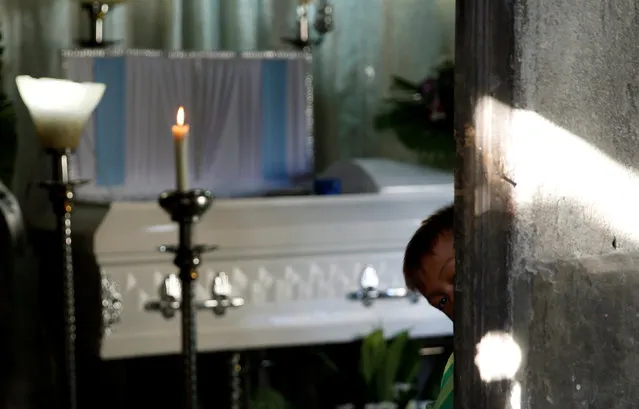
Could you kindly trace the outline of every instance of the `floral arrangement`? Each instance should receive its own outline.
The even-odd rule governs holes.
[[[16,118],[13,105],[4,91],[3,62],[3,48],[0,44],[0,181],[10,188],[14,172],[17,147]],[[0,43],[2,40],[2,32],[0,29]]]
[[[384,101],[382,110],[375,119],[375,128],[379,130],[392,130],[403,145],[410,150],[415,152],[431,164],[441,167],[450,167],[454,160],[455,148],[453,119],[454,105],[454,61],[447,60],[436,67],[434,75],[428,77],[420,83],[415,83],[397,76],[393,77],[390,98]]]

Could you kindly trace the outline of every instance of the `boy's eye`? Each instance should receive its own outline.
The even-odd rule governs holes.
[[[445,296],[441,298],[437,305],[437,308],[441,310],[443,310],[444,307],[448,300]]]

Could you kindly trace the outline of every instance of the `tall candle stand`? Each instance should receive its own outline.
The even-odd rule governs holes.
[[[91,32],[91,37],[87,40],[80,40],[79,45],[83,47],[94,48],[102,48],[110,46],[116,43],[116,41],[109,41],[104,38],[104,24],[106,17],[116,5],[123,3],[126,0],[82,0],[81,7],[88,15]]]
[[[42,181],[39,185],[48,191],[48,195],[55,217],[55,231],[59,246],[58,261],[62,269],[64,329],[64,383],[65,389],[64,408],[77,409],[76,345],[76,325],[75,294],[72,245],[72,228],[71,217],[74,201],[74,188],[87,182],[82,180],[71,180],[70,175],[70,159],[71,151],[67,149],[62,151],[51,149],[46,150],[51,157],[52,171],[52,180]]]
[[[316,10],[316,17],[313,26],[316,35],[312,37],[311,26],[309,16],[309,6],[312,0],[299,0],[296,10],[297,16],[297,21],[296,36],[293,38],[282,38],[283,41],[292,45],[302,51],[310,51],[313,47],[317,47],[323,42],[325,35],[334,30],[333,6],[326,0],[322,0],[318,2]]]
[[[186,191],[169,191],[161,194],[158,201],[160,206],[170,215],[172,221],[176,222],[179,227],[179,241],[177,246],[162,246],[161,251],[175,253],[174,264],[179,270],[179,278],[181,282],[181,332],[184,385],[183,409],[195,409],[197,405],[197,378],[196,359],[197,349],[196,340],[197,334],[196,313],[194,294],[194,283],[198,277],[197,268],[201,260],[200,256],[203,252],[213,250],[214,246],[193,245],[193,226],[210,207],[214,199],[210,192],[200,189],[194,189]]]
[[[55,215],[55,230],[59,248],[57,254],[58,262],[62,272],[63,311],[64,325],[64,371],[61,375],[64,379],[64,388],[63,409],[77,409],[76,333],[75,295],[72,244],[72,228],[71,217],[74,201],[74,188],[85,181],[70,179],[70,154],[79,144],[83,128],[91,114],[103,96],[106,85],[95,83],[78,83],[70,81],[47,78],[36,79],[28,76],[17,76],[16,83],[18,90],[32,118],[40,144],[50,156],[52,167],[52,179],[39,184],[49,192],[49,199]]]

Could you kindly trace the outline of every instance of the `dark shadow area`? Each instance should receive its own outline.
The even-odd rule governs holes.
[[[15,353],[25,337],[22,329],[20,311],[16,309],[17,301],[21,295],[15,291],[20,282],[17,278],[18,270],[18,261],[26,250],[25,233],[25,228],[17,201],[8,188],[0,181],[0,341],[0,406],[7,407],[24,399],[25,386],[26,382],[24,371],[21,365],[24,355]]]
[[[486,383],[478,378],[475,360],[476,346],[485,334],[492,331],[503,332],[510,332],[514,325],[511,307],[514,295],[510,292],[514,230],[513,215],[507,212],[498,210],[488,210],[475,217],[474,209],[457,205],[455,227],[456,282],[455,297],[455,380],[456,402],[463,402],[462,407],[466,407],[471,401],[480,408],[508,408],[510,381]]]
[[[3,266],[14,266],[9,270],[3,270],[3,289],[11,291],[0,298],[9,319],[0,323],[8,328],[0,342],[11,343],[0,351],[10,351],[10,365],[0,365],[1,370],[5,370],[10,381],[2,382],[2,386],[8,388],[4,406],[17,409],[36,408],[60,408],[60,394],[64,388],[60,385],[62,368],[63,342],[62,274],[58,259],[59,239],[52,230],[31,227],[26,232],[24,253],[13,252],[3,256]],[[73,239],[74,274],[78,291],[76,291],[77,357],[78,384],[80,391],[79,401],[82,407],[110,407],[108,401],[94,398],[104,394],[104,383],[110,379],[105,375],[99,355],[102,334],[101,281],[100,270],[93,254],[93,239],[95,230],[104,216],[109,207],[86,205],[78,208]]]
[[[201,409],[238,408],[334,409],[340,405],[352,403],[357,408],[362,408],[366,403],[366,393],[359,367],[361,341],[356,341],[349,343],[325,345],[297,346],[253,350],[201,353],[198,357],[198,386]],[[180,370],[181,360],[180,356],[153,356],[107,361],[102,364],[112,378],[118,381],[102,385],[111,391],[111,407],[134,409],[142,406],[159,407],[178,407],[182,396]],[[432,392],[437,389],[441,373],[452,349],[452,338],[423,340],[419,341],[422,346],[445,346],[443,354],[416,358],[423,362],[422,371],[428,372],[427,379],[422,379],[420,396],[433,399]]]
[[[93,254],[93,232],[83,233],[79,232],[73,235],[73,245],[76,315],[76,357],[78,388],[79,393],[78,400],[79,407],[86,407],[90,404],[99,408],[101,403],[94,400],[102,393],[102,373],[99,363],[99,356],[102,332],[101,289],[101,281],[100,270]],[[39,274],[37,281],[37,287],[39,314],[43,327],[42,340],[39,344],[39,353],[44,355],[40,364],[40,376],[48,372],[49,376],[41,380],[53,386],[51,395],[47,397],[49,407],[54,408],[60,407],[62,398],[59,394],[64,393],[64,333],[62,268],[59,264],[59,237],[52,231],[31,229],[30,238],[33,250],[38,256]]]

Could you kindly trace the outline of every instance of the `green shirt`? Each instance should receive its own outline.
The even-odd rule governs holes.
[[[445,367],[442,377],[441,383],[440,392],[437,399],[434,403],[429,409],[454,409],[453,401],[454,361],[454,355],[451,355]]]

